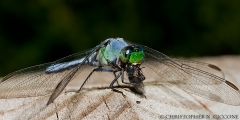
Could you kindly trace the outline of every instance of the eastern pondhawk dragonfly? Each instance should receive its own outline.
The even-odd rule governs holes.
[[[156,73],[161,79],[186,91],[211,100],[232,105],[240,105],[240,91],[234,84],[224,79],[224,75],[220,68],[214,65],[205,63],[171,58],[157,51],[145,46],[136,44],[132,44],[121,38],[109,38],[104,41],[95,47],[89,50],[71,55],[53,62],[47,63],[23,69],[9,74],[0,81],[0,98],[4,99],[9,98],[13,98],[37,96],[51,94],[49,99],[47,105],[53,102],[59,95],[73,78],[88,66],[94,66],[95,68],[88,76],[83,83],[78,91],[79,92],[91,75],[95,72],[107,72],[114,73],[115,77],[110,84],[110,89],[116,90],[113,86],[116,81],[120,78],[124,84],[130,84],[140,93],[144,93],[144,86],[143,82],[145,78],[142,66],[148,67]],[[129,82],[124,82],[124,72],[128,76]],[[223,75],[222,78],[219,73]]]

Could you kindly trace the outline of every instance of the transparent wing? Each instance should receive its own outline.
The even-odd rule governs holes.
[[[31,67],[20,70],[9,74],[3,78],[0,82],[0,98],[13,98],[24,97],[37,96],[44,95],[52,93],[47,104],[47,105],[54,101],[67,85],[75,75],[77,72],[79,73],[89,64],[97,66],[98,64],[95,60],[94,58],[96,58],[97,52],[100,48],[105,46],[109,43],[111,39],[107,39],[97,46],[90,50],[83,52],[71,55],[67,57],[61,59],[54,62],[44,64]]]
[[[84,65],[80,66],[78,66],[79,63],[73,64],[69,61],[73,61],[75,60],[84,58],[85,56],[89,54],[89,52],[83,52],[81,53],[77,53],[61,59],[54,62],[43,64],[23,69],[9,74],[2,79],[0,83],[0,98],[13,98],[24,97],[37,96],[44,95],[52,93],[58,84],[66,79],[71,79],[76,72],[82,70],[86,67]],[[77,65],[79,68],[80,69],[77,69]],[[55,67],[50,67],[53,66]]]
[[[238,88],[230,82],[221,77],[220,77],[216,74],[222,73],[221,69],[213,65],[199,62],[174,59],[173,59],[157,51],[152,49],[145,46],[143,46],[144,50],[145,50],[146,58],[144,64],[148,67],[154,71],[159,75],[160,79],[164,80],[186,91],[197,95],[214,101],[221,102],[227,104],[236,105],[240,105],[240,92]],[[210,72],[214,71],[214,73],[213,74]],[[154,82],[157,84],[158,82],[159,81]]]
[[[225,76],[222,70],[218,67],[214,65],[206,63],[196,61],[188,60],[177,59],[171,58],[172,59],[175,61],[178,61],[179,62],[195,68],[197,68],[203,71],[206,71],[212,74],[222,78],[225,78]]]

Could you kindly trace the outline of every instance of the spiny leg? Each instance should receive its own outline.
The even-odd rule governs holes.
[[[90,77],[93,73],[94,72],[117,72],[118,70],[119,69],[107,68],[97,67],[99,68],[96,68],[93,70],[92,71],[87,77],[84,81],[83,83],[77,92],[80,92],[82,88],[85,84],[86,82]]]
[[[123,75],[122,70],[114,79],[111,83],[109,87],[115,92],[121,93],[123,96],[124,97],[126,96],[123,94],[124,93],[114,88],[113,85],[118,79],[121,75],[122,73]]]
[[[122,83],[127,84],[134,85],[138,83],[134,83],[126,82],[124,80],[124,69],[122,67],[121,72],[123,73],[121,77]]]
[[[134,85],[132,86],[139,85],[142,83],[129,82],[125,82],[124,79],[124,75],[123,73],[121,78],[122,82],[122,83],[127,84]],[[140,69],[138,71],[138,77],[136,78],[140,78],[140,82],[141,82],[146,79],[145,78],[145,77]],[[121,68],[121,71],[124,72],[124,68]],[[130,77],[129,80],[131,79]]]
[[[116,72],[113,72],[115,79],[116,77]],[[120,85],[119,85],[118,81],[116,81],[119,88]]]
[[[111,62],[110,60],[105,58],[108,63],[108,65],[113,66],[119,69],[121,68],[115,64],[114,65],[114,61]],[[113,73],[115,78],[116,78],[116,72],[118,71],[114,71]],[[120,86],[118,82],[119,81],[116,81],[119,88],[119,86]]]

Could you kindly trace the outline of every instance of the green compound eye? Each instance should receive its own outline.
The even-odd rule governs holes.
[[[133,46],[128,46],[122,49],[120,54],[120,58],[122,62],[127,63],[136,64],[140,64],[143,60],[144,56],[144,52],[141,46],[135,45],[131,45]]]

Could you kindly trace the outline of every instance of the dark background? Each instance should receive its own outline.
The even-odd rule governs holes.
[[[191,57],[227,55],[240,53],[240,0],[149,0],[147,1],[141,0],[53,0],[0,0],[0,77],[8,73],[26,67],[47,62],[53,61],[60,58],[95,46],[107,38],[114,37],[121,37],[127,40],[145,45],[171,56]]]

